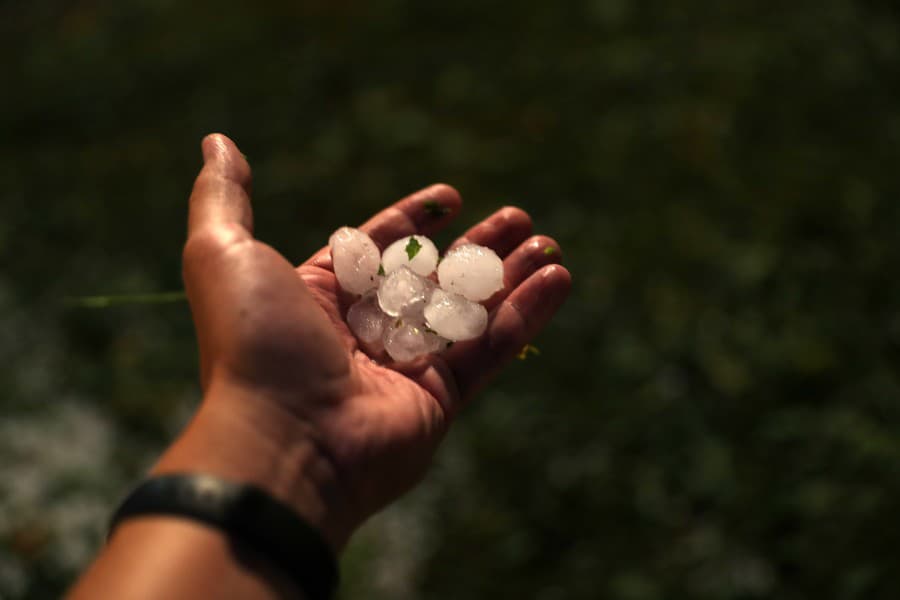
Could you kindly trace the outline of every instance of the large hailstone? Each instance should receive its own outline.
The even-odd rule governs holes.
[[[473,339],[481,335],[487,327],[488,315],[485,307],[458,294],[450,293],[438,288],[433,291],[430,299],[424,308],[424,315],[427,325],[440,336],[453,341],[459,341]]]
[[[341,227],[329,238],[334,272],[340,286],[345,290],[355,294],[362,294],[378,285],[378,274],[380,263],[380,253],[378,248],[368,235],[358,229],[347,227]]]
[[[382,263],[385,274],[389,274],[404,265],[418,275],[425,277],[429,276],[435,269],[438,263],[439,253],[434,243],[425,236],[415,235],[399,239],[386,248],[382,255]],[[409,253],[413,254],[413,259],[409,258]]]
[[[410,317],[418,317],[428,299],[434,286],[432,282],[416,274],[405,266],[402,266],[383,278],[378,288],[377,297],[380,308],[387,314],[393,317],[403,316]]]
[[[401,321],[388,326],[383,339],[385,349],[392,359],[398,362],[409,362],[421,356],[439,351],[445,346],[446,342],[436,335],[415,324]]]
[[[358,339],[370,344],[380,340],[386,327],[391,322],[390,317],[383,313],[378,304],[376,294],[374,290],[367,293],[349,308],[346,319],[351,330]]]
[[[438,278],[441,286],[444,290],[460,294],[469,300],[480,301],[486,300],[503,287],[503,263],[494,251],[486,247],[475,244],[463,244],[447,253],[438,266]]]

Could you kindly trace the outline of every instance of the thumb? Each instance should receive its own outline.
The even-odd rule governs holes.
[[[222,259],[227,248],[236,245],[252,242],[252,211],[250,203],[251,172],[246,160],[231,140],[222,134],[210,134],[201,142],[204,164],[194,184],[189,203],[188,238],[183,251],[183,273],[188,298],[193,308],[197,309],[222,276]]]
[[[222,319],[220,303],[210,302],[211,298],[228,297],[222,287],[230,279],[224,275],[230,269],[222,261],[227,247],[237,244],[252,243],[252,211],[250,203],[251,170],[246,160],[233,141],[221,134],[211,134],[204,138],[201,145],[204,164],[194,184],[189,203],[188,237],[183,254],[183,275],[186,289],[198,335],[201,359],[201,380],[205,389],[209,376],[210,362],[222,340],[214,339],[223,332],[213,325]]]
[[[219,225],[237,225],[252,237],[253,225],[253,216],[250,202],[251,180],[251,170],[245,158],[231,139],[221,134],[210,134],[204,138],[201,145],[204,161],[204,165],[195,182],[191,196],[188,230],[189,237],[198,231]]]

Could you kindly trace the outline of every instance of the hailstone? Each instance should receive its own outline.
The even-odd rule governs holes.
[[[416,324],[401,321],[388,326],[383,339],[385,348],[388,354],[397,362],[408,362],[424,355],[436,352],[446,345],[445,341],[433,333]]]
[[[433,273],[438,263],[439,253],[433,242],[425,236],[415,235],[399,239],[386,248],[382,255],[383,272],[389,275],[401,266],[406,266],[419,276],[426,277]]]
[[[453,341],[460,341],[473,339],[481,335],[487,327],[488,313],[484,306],[471,301],[460,295],[439,289],[435,289],[423,310],[426,323],[434,332],[443,337]]]
[[[433,287],[433,283],[416,274],[407,267],[402,266],[383,278],[378,288],[377,297],[380,308],[388,315],[393,317],[404,316],[413,316],[420,313]]]
[[[361,294],[377,286],[380,263],[380,253],[378,248],[368,235],[360,230],[348,227],[341,227],[329,238],[334,272],[339,284],[344,290],[356,294]]]
[[[460,294],[470,300],[477,301],[483,301],[489,298],[503,287],[503,263],[494,251],[486,247],[473,244],[464,244],[447,252],[437,269],[439,284],[444,290]]]
[[[351,330],[358,339],[366,343],[372,344],[380,340],[384,332],[385,326],[390,322],[390,318],[379,308],[375,291],[371,290],[349,308],[346,319]]]

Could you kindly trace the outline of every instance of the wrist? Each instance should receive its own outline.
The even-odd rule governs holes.
[[[333,464],[322,448],[312,427],[280,406],[243,389],[211,383],[204,400],[191,422],[152,469],[153,474],[181,472],[207,473],[237,482],[256,485],[287,505],[318,531],[336,554],[344,547],[356,523]]]

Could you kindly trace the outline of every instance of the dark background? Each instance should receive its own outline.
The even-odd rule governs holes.
[[[110,508],[184,423],[199,395],[191,325],[186,303],[128,303],[99,308],[71,305],[70,297],[178,291],[187,195],[199,165],[199,141],[206,132],[222,131],[236,139],[254,167],[257,234],[297,262],[324,243],[330,232],[436,180],[452,183],[467,201],[460,223],[443,240],[506,203],[529,209],[538,228],[559,240],[576,285],[568,305],[536,343],[542,354],[514,365],[460,419],[423,486],[365,526],[343,558],[343,598],[729,599],[896,598],[900,593],[900,189],[900,15],[889,1],[630,0],[481,2],[359,1],[223,2],[32,0],[0,3],[0,300],[0,598],[56,598],[100,545]]]

